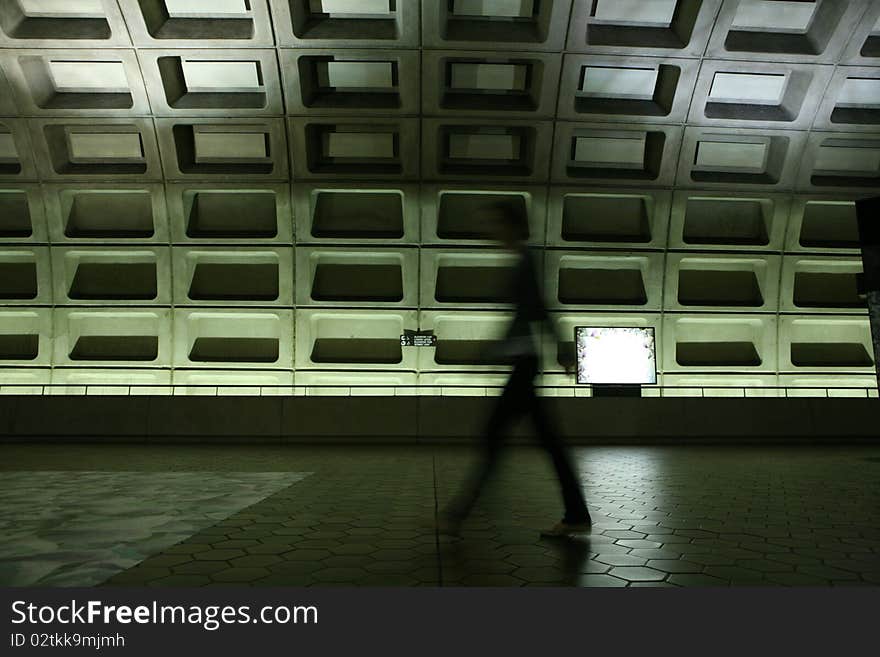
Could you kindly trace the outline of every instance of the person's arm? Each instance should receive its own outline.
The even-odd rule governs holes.
[[[542,278],[533,277],[535,284],[533,295],[536,314],[549,333],[554,338],[559,358],[568,375],[574,373],[576,360],[573,346],[569,348],[571,341],[566,339],[558,322],[550,312],[546,305],[542,287]]]
[[[545,308],[544,315],[544,319],[550,333],[554,337],[558,352],[558,358],[568,375],[575,372],[576,359],[575,348],[572,340],[567,340],[563,334],[559,323]]]

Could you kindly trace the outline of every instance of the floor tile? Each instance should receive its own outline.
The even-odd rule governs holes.
[[[608,573],[609,575],[630,581],[659,581],[664,579],[668,573],[647,567],[630,567],[624,566],[622,567],[614,567]]]
[[[880,480],[876,464],[864,458],[880,454],[875,447],[575,447],[573,452],[594,521],[592,533],[569,539],[542,539],[538,533],[562,515],[561,500],[547,460],[539,450],[516,447],[479,500],[459,539],[436,534],[433,524],[437,510],[445,507],[460,487],[474,454],[466,449],[428,445],[398,447],[366,446],[301,447],[241,446],[6,446],[0,453],[0,584],[73,586],[85,582],[132,586],[284,585],[289,586],[386,585],[395,586],[624,586],[853,585],[880,585]]]

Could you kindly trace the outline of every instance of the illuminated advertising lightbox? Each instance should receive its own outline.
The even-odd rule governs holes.
[[[575,341],[577,360],[577,383],[599,385],[633,385],[640,384],[651,385],[657,383],[655,340],[654,328],[616,327],[575,327]]]

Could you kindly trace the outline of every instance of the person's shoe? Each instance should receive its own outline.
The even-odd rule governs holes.
[[[560,537],[591,532],[592,527],[590,518],[582,522],[572,523],[562,521],[558,522],[552,527],[541,532],[541,537]]]

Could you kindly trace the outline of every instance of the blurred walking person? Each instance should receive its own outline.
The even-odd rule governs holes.
[[[539,372],[543,329],[550,329],[558,342],[562,340],[544,302],[539,275],[532,255],[527,246],[528,226],[524,217],[502,203],[492,207],[485,217],[495,238],[508,250],[517,255],[517,261],[509,282],[514,314],[503,343],[504,356],[511,361],[513,366],[510,377],[489,418],[485,432],[482,457],[441,519],[441,532],[457,535],[461,524],[469,514],[485,484],[496,471],[504,443],[506,430],[523,415],[529,415],[534,424],[540,444],[551,458],[561,491],[565,511],[561,520],[541,534],[545,536],[559,536],[590,531],[591,520],[577,474],[561,438],[555,422],[535,388],[535,379]],[[566,372],[573,372],[573,356],[565,354]]]

